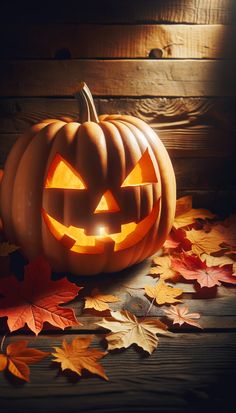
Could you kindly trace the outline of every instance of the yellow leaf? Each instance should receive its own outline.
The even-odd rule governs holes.
[[[20,248],[14,245],[15,244],[11,244],[8,242],[3,242],[1,243],[0,244],[0,256],[7,256],[18,249]]]
[[[159,256],[153,258],[152,262],[156,265],[155,266],[150,268],[150,269],[149,273],[152,275],[158,275],[163,279],[169,279],[175,277],[177,273],[171,267],[171,261],[170,257],[166,255],[166,256],[159,257]]]
[[[202,254],[200,257],[202,261],[205,261],[208,267],[217,266],[221,266],[219,267],[226,265],[234,264],[234,260],[231,258],[225,255],[219,256],[216,257],[208,254]]]
[[[186,231],[186,238],[190,241],[192,245],[191,248],[194,254],[199,255],[206,253],[210,255],[212,253],[221,250],[221,246],[219,245],[223,243],[223,241],[222,237],[217,230],[216,230],[214,226],[211,231],[207,232],[200,230],[191,229],[190,231]]]
[[[192,224],[198,219],[214,218],[215,215],[213,214],[209,211],[205,209],[196,209],[192,208],[192,197],[190,196],[186,196],[177,200],[176,207],[176,212],[174,221],[173,226],[176,229],[184,227]]]
[[[180,296],[183,292],[181,289],[170,286],[163,281],[161,279],[154,287],[152,286],[145,286],[145,293],[151,298],[155,299],[157,304],[161,305],[164,304],[169,303],[180,302],[182,301],[176,298],[176,297]]]
[[[96,310],[97,311],[105,311],[110,309],[108,303],[117,302],[119,301],[119,298],[113,295],[108,295],[100,294],[98,290],[99,289],[94,289],[91,294],[91,296],[85,297],[85,307],[83,308],[92,308]]]
[[[82,337],[75,337],[70,344],[65,340],[63,340],[62,347],[54,347],[55,351],[52,355],[56,358],[53,361],[61,364],[62,371],[69,369],[74,372],[80,376],[82,375],[82,370],[87,370],[92,373],[98,375],[107,380],[109,380],[105,373],[103,368],[97,361],[107,354],[107,352],[103,352],[99,350],[92,348],[88,348],[92,341],[92,337],[80,338]]]
[[[137,345],[150,354],[152,353],[157,346],[159,341],[156,334],[167,335],[173,336],[167,330],[167,326],[159,320],[147,319],[143,318],[139,321],[136,316],[125,309],[124,311],[112,311],[111,314],[113,320],[109,320],[105,318],[101,321],[96,323],[98,325],[111,331],[112,332],[105,336],[108,343],[108,350],[111,350],[123,348],[127,348],[133,344]]]

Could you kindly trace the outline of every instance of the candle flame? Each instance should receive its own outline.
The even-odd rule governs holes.
[[[98,234],[99,236],[103,236],[106,235],[105,227],[102,227],[102,226],[98,228]]]

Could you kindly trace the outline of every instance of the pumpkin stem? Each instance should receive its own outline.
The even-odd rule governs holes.
[[[75,96],[78,102],[80,111],[80,123],[82,123],[88,121],[99,122],[98,116],[96,110],[93,98],[89,88],[88,87],[85,82],[81,82],[79,86],[79,88],[78,92],[76,92]]]

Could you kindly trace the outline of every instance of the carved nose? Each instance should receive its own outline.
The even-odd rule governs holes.
[[[119,205],[118,204],[111,192],[112,191],[107,190],[102,196],[95,210],[94,211],[95,214],[99,213],[110,212],[116,212],[120,211]]]

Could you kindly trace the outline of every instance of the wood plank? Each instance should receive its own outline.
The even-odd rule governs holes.
[[[236,191],[232,190],[207,190],[203,191],[199,190],[188,190],[183,191],[178,189],[177,191],[178,197],[189,195],[193,196],[193,204],[195,208],[201,208],[203,207],[213,211],[220,214],[221,216],[225,216],[231,213],[236,211]]]
[[[3,22],[25,23],[29,22],[34,23],[50,23],[53,21],[57,23],[76,23],[80,22],[85,23],[132,23],[155,22],[206,24],[228,24],[235,20],[235,15],[234,2],[230,0],[149,0],[148,1],[142,0],[120,0],[117,2],[106,0],[100,0],[99,3],[92,0],[88,3],[79,3],[74,1],[70,2],[70,7],[56,8],[54,2],[48,2],[46,10],[39,5],[19,3],[15,2],[13,7],[11,3],[4,2],[2,6],[2,12],[0,16],[0,21]]]
[[[220,25],[72,25],[52,25],[45,27],[45,25],[17,25],[13,24],[7,25],[2,24],[0,28],[0,42],[1,58],[30,58],[34,59],[51,58],[61,59],[80,58],[145,58],[149,57],[154,58],[201,58],[205,59],[226,58],[235,58],[234,44],[231,40],[236,37],[236,27]]]
[[[5,97],[15,96],[70,96],[74,94],[80,81],[85,81],[91,89],[92,93],[96,96],[180,96],[234,96],[236,83],[235,74],[235,61],[189,60],[88,60],[50,61],[46,60],[26,61],[17,60],[11,61],[2,61],[0,65],[0,73],[1,81],[0,94]]]
[[[171,338],[161,337],[159,347],[151,357],[143,357],[133,348],[107,355],[101,362],[109,378],[108,382],[96,377],[76,379],[72,376],[58,373],[58,367],[51,364],[49,357],[37,364],[31,366],[31,382],[21,386],[11,386],[5,376],[1,374],[1,407],[9,413],[19,411],[26,413],[47,411],[48,413],[81,412],[91,413],[95,411],[106,413],[116,413],[123,410],[124,405],[126,412],[153,413],[158,411],[186,413],[192,411],[192,405],[203,411],[222,411],[233,412],[230,407],[234,400],[234,391],[236,359],[236,333],[214,334],[205,333],[199,334],[187,333]],[[40,336],[31,340],[31,345],[43,350],[50,350],[55,346],[60,346],[63,338],[69,341],[76,337],[72,335],[61,334],[60,336]],[[92,346],[101,348],[99,335]],[[12,337],[11,341],[19,340],[25,338],[29,340],[29,336],[19,336],[16,338]]]

